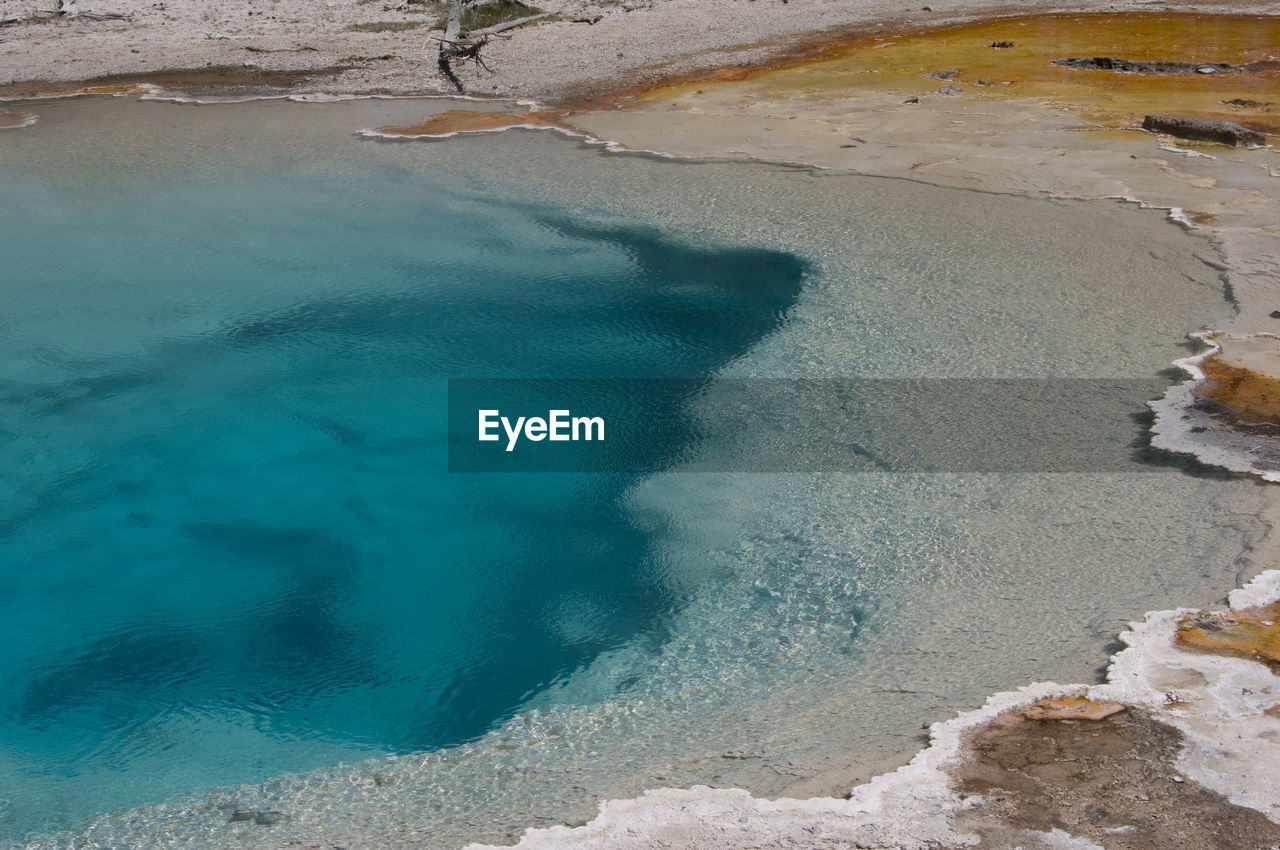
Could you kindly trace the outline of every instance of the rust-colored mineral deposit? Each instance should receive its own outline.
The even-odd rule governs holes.
[[[5,109],[0,109],[0,128],[18,128],[26,126],[33,120],[33,116],[29,113],[21,112]]]
[[[1125,705],[1113,702],[1096,702],[1082,696],[1062,696],[1045,698],[1021,710],[1022,717],[1032,720],[1101,720],[1127,710]]]
[[[472,132],[498,130],[516,126],[532,125],[541,126],[555,126],[554,113],[538,112],[523,114],[513,114],[468,110],[447,110],[430,116],[418,124],[410,125],[380,127],[377,132],[387,135],[410,137],[440,137],[462,132]]]
[[[1258,658],[1274,664],[1280,664],[1280,601],[1264,608],[1251,608],[1233,612],[1192,614],[1181,619],[1175,638],[1179,643],[1189,647],[1223,653],[1241,655]]]
[[[1280,380],[1270,376],[1224,361],[1220,355],[1212,355],[1199,363],[1207,381],[1195,391],[1199,397],[1213,401],[1229,409],[1240,421],[1251,424],[1266,422],[1280,422]]]

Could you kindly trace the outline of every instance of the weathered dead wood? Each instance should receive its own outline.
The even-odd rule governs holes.
[[[462,29],[461,23],[462,15],[468,0],[451,0],[446,20],[445,32],[439,42],[438,65],[441,72],[454,86],[460,94],[465,88],[453,68],[453,62],[462,59],[470,59],[487,69],[480,56],[480,51],[487,42],[487,36],[474,37]]]
[[[459,60],[469,59],[486,70],[491,70],[485,63],[480,52],[488,42],[490,37],[553,16],[553,12],[544,12],[502,22],[491,26],[469,31],[462,28],[462,19],[465,11],[492,3],[499,0],[450,0],[443,36],[438,39],[438,66],[441,72],[459,92],[464,92],[464,87],[454,68],[454,63]]]
[[[91,11],[80,11],[76,6],[76,0],[58,0],[58,5],[54,17],[81,18],[92,21],[113,20],[132,20],[132,14],[112,13],[102,13]]]
[[[453,63],[463,59],[470,59],[486,70],[490,70],[481,57],[481,51],[491,36],[549,17],[553,13],[541,13],[501,23],[473,31],[467,31],[462,29],[462,14],[468,6],[481,5],[487,0],[482,0],[478,3],[470,3],[466,0],[451,0],[446,20],[444,35],[439,41],[438,66],[441,72],[459,92],[464,92],[464,86],[454,70]]]
[[[468,34],[472,37],[493,35],[531,23],[551,16],[556,13],[548,12],[536,14],[496,24],[482,29],[472,31]]]

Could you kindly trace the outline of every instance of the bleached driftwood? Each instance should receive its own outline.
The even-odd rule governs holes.
[[[464,88],[453,67],[453,62],[464,59],[470,59],[487,70],[491,70],[484,62],[480,54],[491,36],[549,17],[553,13],[540,13],[504,22],[473,31],[467,31],[462,28],[462,16],[466,8],[481,5],[486,1],[451,0],[446,20],[444,35],[439,41],[438,68],[460,93]]]
[[[58,0],[58,5],[55,13],[55,17],[82,18],[88,20],[132,20],[132,14],[114,13],[103,13],[91,11],[80,11],[76,6],[77,0]]]
[[[438,56],[438,66],[442,74],[461,92],[465,89],[453,68],[453,62],[462,59],[471,59],[482,67],[486,67],[479,53],[489,39],[486,35],[474,36],[462,29],[461,22],[466,0],[451,0],[446,20],[445,32],[440,41]]]
[[[494,35],[549,17],[556,13],[548,12],[544,12],[508,21],[477,30],[472,31],[469,33],[471,37]]]

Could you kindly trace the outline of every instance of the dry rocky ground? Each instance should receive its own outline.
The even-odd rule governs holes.
[[[68,88],[50,83],[150,80],[181,87],[403,94],[446,92],[453,90],[436,69],[435,56],[443,7],[437,0],[235,0],[213,4],[196,0],[75,0],[76,17],[55,15],[56,0],[0,0],[0,97],[15,97]],[[762,63],[831,42],[844,34],[883,28],[925,27],[992,16],[1073,10],[1150,10],[1152,0],[1043,0],[1033,6],[1011,0],[921,0],[909,5],[883,0],[540,0],[534,5],[556,16],[493,38],[483,53],[489,70],[467,63],[460,74],[469,94],[554,100],[582,97],[692,71]],[[1257,11],[1258,4],[1240,0],[1207,0],[1195,3],[1172,0],[1159,6],[1170,10]],[[95,15],[121,15],[125,18],[100,20]]]

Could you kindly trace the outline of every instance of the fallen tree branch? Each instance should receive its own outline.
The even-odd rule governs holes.
[[[438,66],[447,79],[453,84],[459,93],[464,92],[464,87],[452,67],[452,62],[459,59],[470,59],[486,70],[492,71],[484,62],[480,55],[480,51],[488,42],[487,36],[476,40],[471,40],[465,36],[460,40],[449,42],[442,40],[438,61]]]
[[[439,44],[437,64],[442,74],[452,83],[460,94],[465,90],[452,65],[455,60],[469,58],[486,68],[479,54],[481,50],[487,42],[487,37],[474,38],[468,33],[462,30],[461,19],[466,0],[451,0],[444,35]]]
[[[58,0],[57,10],[53,13],[53,17],[80,18],[96,21],[109,20],[132,20],[132,14],[112,13],[103,13],[91,11],[81,11],[76,8],[76,0]]]
[[[441,73],[460,93],[464,91],[464,87],[455,70],[454,63],[459,60],[470,59],[487,71],[491,71],[481,56],[481,51],[488,42],[490,37],[553,16],[553,12],[542,12],[471,31],[463,30],[462,19],[465,10],[489,3],[495,0],[450,0],[443,36],[438,39],[437,63]]]
[[[505,22],[470,32],[468,35],[472,37],[493,35],[531,23],[551,16],[556,13],[550,12],[545,12]]]

